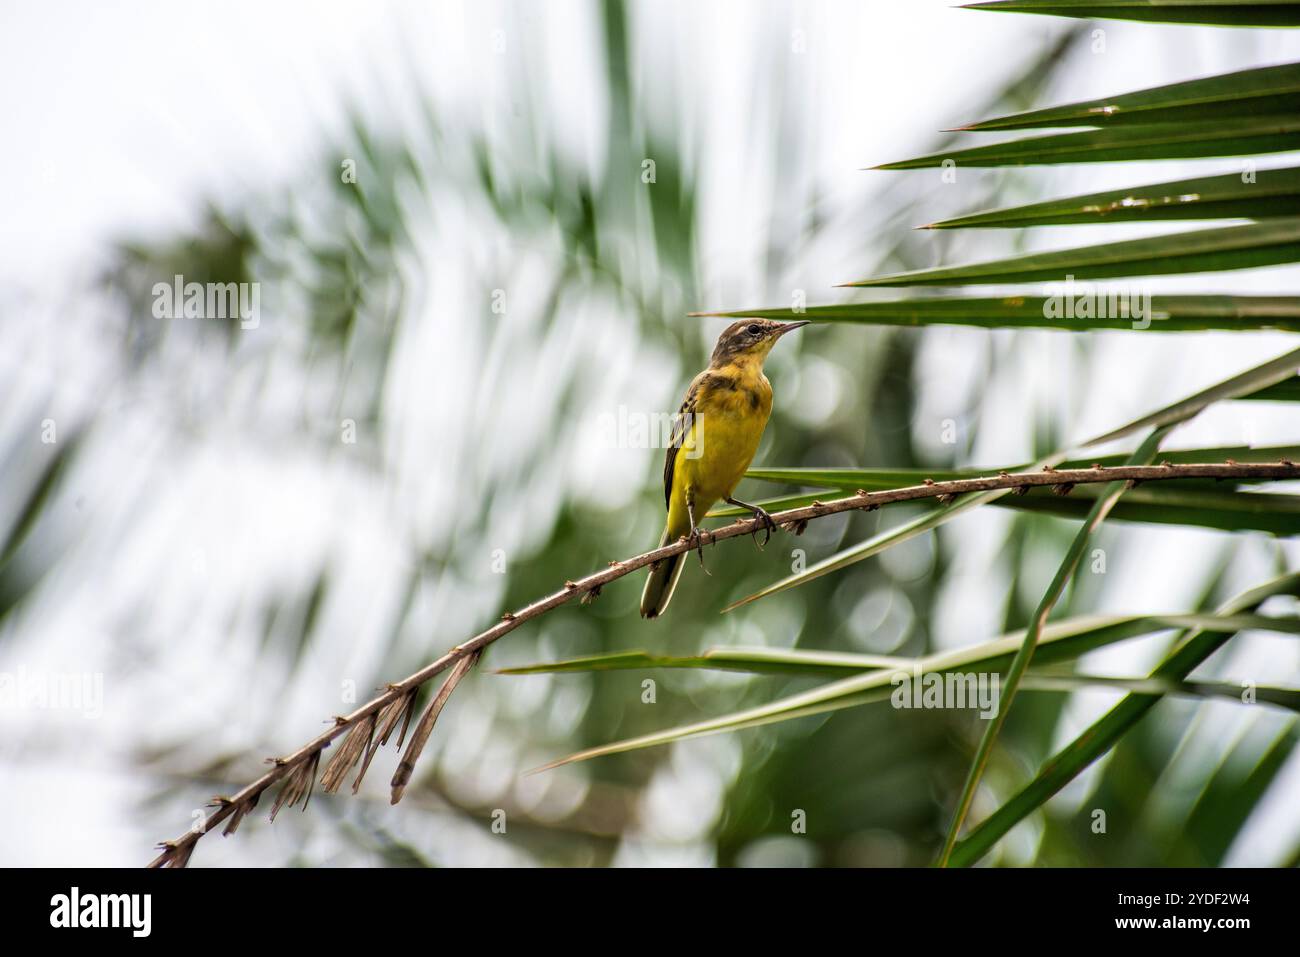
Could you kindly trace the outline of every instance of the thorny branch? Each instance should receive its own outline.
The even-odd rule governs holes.
[[[412,718],[418,689],[449,667],[454,670],[422,715],[393,780],[391,802],[399,801],[436,717],[458,682],[467,674],[487,646],[529,621],[580,597],[585,602],[592,600],[604,586],[658,561],[688,551],[693,545],[684,537],[675,542],[621,561],[610,562],[607,569],[564,584],[563,588],[514,612],[507,612],[498,624],[462,643],[403,680],[387,685],[384,692],[346,716],[336,716],[330,728],[287,756],[268,760],[272,768],[232,796],[214,798],[211,812],[183,835],[159,845],[161,852],[149,867],[185,867],[199,839],[229,818],[223,833],[231,834],[270,786],[284,780],[271,814],[309,798],[323,751],[335,738],[348,735],[327,765],[320,781],[327,791],[334,792],[355,765],[362,765],[352,787],[355,793],[377,749],[388,741],[399,722],[403,723],[396,746],[401,747]],[[841,512],[875,509],[882,505],[933,498],[948,504],[958,495],[1006,489],[1021,491],[1047,486],[1064,495],[1078,485],[1126,481],[1132,484],[1180,479],[1277,480],[1300,479],[1300,466],[1287,460],[1276,463],[1238,463],[1229,459],[1223,463],[1053,469],[938,482],[874,492],[863,491],[771,515],[776,524],[800,533],[808,521]],[[702,530],[704,544],[759,532],[764,527],[761,518],[749,518],[712,530]],[[826,496],[841,495],[832,489]]]

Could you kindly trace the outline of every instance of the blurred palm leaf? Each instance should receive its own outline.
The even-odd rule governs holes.
[[[940,229],[972,227],[1025,227],[1029,226],[1111,222],[1136,222],[1236,218],[1274,218],[1300,215],[1300,166],[1261,171],[1248,181],[1240,172],[1099,192],[957,217],[930,224],[921,228]]]
[[[968,647],[917,658],[906,669],[878,669],[849,677],[754,708],[581,751],[540,767],[538,771],[604,756],[663,745],[698,736],[735,731],[858,706],[889,698],[900,677],[977,669],[994,670],[1006,667],[1024,642],[1025,631]],[[1038,646],[1039,663],[1074,657],[1106,644],[1163,628],[1160,616],[1094,620],[1085,624],[1073,620],[1044,627]],[[1262,620],[1257,616],[1236,619],[1237,612],[1226,609],[1222,617],[1174,616],[1195,623],[1196,634],[1231,635],[1242,625],[1253,628]],[[579,663],[531,666],[535,670],[593,670],[591,658]],[[1300,620],[1275,620],[1278,627],[1289,633],[1300,631]],[[1187,676],[1171,672],[1153,675],[1153,678],[1181,680]],[[1229,631],[1201,631],[1199,623]],[[1300,585],[1300,576],[1288,576],[1288,580]],[[1149,691],[1142,696],[1156,700]]]
[[[498,669],[498,674],[513,675],[570,673],[661,668],[731,671],[761,675],[778,674],[802,677],[843,677],[886,670],[892,673],[934,670],[922,667],[923,659],[816,650],[736,647],[710,649],[699,655],[673,656],[641,651],[616,652]],[[1105,645],[1172,629],[1255,630],[1300,635],[1300,619],[1248,614],[1083,615],[1050,623],[1044,630],[1037,664],[1069,661]],[[999,669],[1009,663],[1012,651],[1022,643],[1026,632],[1019,630],[962,650],[967,657],[951,668],[975,666]]]
[[[1017,823],[1036,810],[1087,767],[1113,747],[1160,699],[1159,695],[1129,694],[1045,764],[1034,779],[988,818],[974,827],[970,834],[956,846],[950,863],[964,866],[976,862]],[[1177,637],[1173,653],[1152,672],[1152,677],[1163,680],[1182,680],[1230,639],[1237,632],[1212,628],[1194,629]],[[1300,595],[1300,573],[1291,572],[1250,590],[1222,604],[1218,613],[1232,616],[1256,610],[1268,599],[1280,595]]]
[[[1166,856],[1169,866],[1212,866],[1221,865],[1232,843],[1285,765],[1300,739],[1300,731],[1294,723],[1277,737],[1258,760],[1243,773],[1237,773],[1231,752],[1204,788],[1182,827],[1193,839],[1167,847]]]
[[[1107,484],[1091,504],[1082,526],[1078,529],[1052,579],[1030,619],[1030,626],[1008,669],[1004,685],[1000,692],[1000,706],[987,722],[972,761],[938,861],[940,866],[946,866],[953,847],[964,825],[979,785],[1019,687],[1040,641],[1048,620],[1081,564],[1092,537],[1128,488],[1128,483],[1118,481]],[[1126,464],[1145,465],[1152,461],[1172,426],[1165,425],[1155,428],[1131,455]]]
[[[695,656],[671,656],[640,651],[616,652],[499,669],[498,674],[517,675],[552,673],[574,673],[655,668],[698,669],[742,672],[752,674],[778,674],[800,676],[838,677],[870,671],[911,667],[913,661],[907,658],[827,651],[739,647],[711,649]]]

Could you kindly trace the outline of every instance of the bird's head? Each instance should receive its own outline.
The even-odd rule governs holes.
[[[808,320],[793,322],[781,322],[759,318],[751,318],[735,322],[724,330],[717,341],[711,359],[711,367],[720,368],[728,365],[755,362],[760,365],[780,336],[808,324]]]

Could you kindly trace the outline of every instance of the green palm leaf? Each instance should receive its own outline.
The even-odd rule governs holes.
[[[939,859],[940,866],[946,866],[966,819],[980,781],[1025,672],[1028,668],[1051,613],[1082,562],[1092,536],[1127,489],[1125,482],[1114,482],[1106,485],[1102,494],[1096,498],[1032,617],[1023,642],[1010,664],[1001,695],[1001,706],[987,723],[970,768]],[[1172,426],[1161,426],[1154,430],[1128,460],[1129,465],[1146,465],[1153,460],[1163,440]]]
[[[1175,485],[1150,484],[1131,490],[1110,514],[1113,520],[1192,526],[1228,530],[1256,530],[1282,535],[1300,534],[1300,495],[1238,492],[1234,483],[1185,481]],[[910,469],[808,468],[751,468],[745,475],[756,480],[817,487],[854,495],[859,488],[874,491],[919,485],[927,479],[945,481],[993,475],[1001,471],[1018,472],[1028,468],[1023,464],[991,469],[968,468],[953,470]],[[1066,497],[1046,488],[1030,489],[1026,494],[1001,497],[992,505],[1074,519],[1083,519],[1101,486],[1078,486]],[[1167,451],[1161,454],[1161,461],[1188,463],[1233,460],[1241,462],[1273,462],[1300,459],[1300,446],[1259,447],[1230,447]],[[816,492],[761,500],[758,504],[771,512],[842,497]],[[1060,468],[1085,468],[1093,464],[1109,467],[1123,463],[1125,456],[1112,455],[1062,462]],[[710,512],[710,517],[747,516],[747,510],[728,506]]]
[[[883,669],[911,668],[913,660],[908,658],[796,649],[746,648],[714,648],[696,656],[668,656],[641,651],[619,652],[499,669],[497,673],[515,675],[550,673],[579,673],[616,670],[639,670],[657,668],[735,671],[753,674],[776,674],[802,676],[836,677]],[[1114,624],[1129,624],[1128,620],[1115,618]],[[1167,623],[1164,627],[1183,627]],[[1160,616],[1150,616],[1152,622]]]
[[[1240,218],[1262,219],[1300,215],[1300,166],[1258,171],[1248,183],[1240,172],[1093,193],[1015,207],[1004,208],[952,218],[921,227],[927,229],[1024,227],[1046,225]]]
[[[1032,13],[1082,18],[1101,18],[1173,23],[1193,23],[1240,27],[1263,26],[1300,26],[1300,5],[1292,0],[990,0],[966,5],[966,9]]]
[[[1133,317],[1134,306],[1145,313],[1145,303],[1117,299],[1114,310],[1107,299],[1105,317],[1080,318],[1063,315],[1064,310],[1051,308],[1056,304],[1044,296],[922,298],[879,302],[851,303],[807,307],[797,310],[786,308],[762,308],[693,315],[771,318],[781,320],[809,319],[814,321],[909,327],[935,325],[953,325],[986,328],[1051,328],[1078,331],[1105,329],[1175,332],[1209,330],[1275,329],[1300,332],[1300,297],[1276,296],[1176,295],[1152,295],[1149,316]],[[1098,292],[1098,305],[1102,300],[1104,290]]]
[[[933,154],[869,167],[875,170],[904,170],[943,166],[947,160],[960,167],[991,167],[1214,157],[1284,152],[1300,148],[1300,116],[1267,116],[1201,122],[1155,123],[1031,137]]]
[[[977,122],[960,128],[966,131],[1006,130],[1071,126],[1104,126],[1177,122],[1262,116],[1286,116],[1300,113],[1300,62],[1222,74],[1088,101],[1079,102]]]
[[[1086,768],[1112,748],[1137,722],[1159,702],[1161,696],[1148,694],[1130,694],[1048,761],[1033,780],[989,817],[975,827],[955,848],[950,863],[961,866],[975,863],[1014,826],[1042,805]],[[1178,637],[1173,653],[1153,671],[1151,678],[1181,681],[1229,640],[1235,631],[1211,628],[1192,630]],[[1300,595],[1300,573],[1291,572],[1240,595],[1221,606],[1218,613],[1231,616],[1254,611],[1268,599],[1277,595]]]
[[[924,659],[814,650],[736,647],[711,649],[696,656],[671,656],[643,651],[616,652],[498,669],[496,673],[506,675],[552,674],[655,669],[708,670],[797,677],[844,677],[883,670],[908,672],[934,670]],[[1255,630],[1300,635],[1300,619],[1247,614],[1229,615],[1172,613],[1139,615],[1085,615],[1050,623],[1041,637],[1038,664],[1069,662],[1090,651],[1120,641],[1175,629]],[[1012,650],[1024,641],[1024,629],[970,647],[959,666],[1001,670],[1011,661]],[[1044,686],[1063,677],[1041,671]]]
[[[1248,395],[1240,397],[1245,400],[1280,401],[1291,402],[1300,401],[1300,377],[1292,377],[1264,388]]]
[[[1089,440],[1082,447],[1101,445],[1127,436],[1146,427],[1156,427],[1190,419],[1211,404],[1256,393],[1265,388],[1293,378],[1296,370],[1300,368],[1300,348],[1288,352],[1132,422]]]
[[[876,286],[946,285],[1064,280],[1069,275],[1078,280],[1232,270],[1300,261],[1300,218],[1286,218],[1259,224],[1184,232],[1143,239],[1066,249],[965,265],[912,271],[856,281],[844,285],[859,287]]]
[[[913,659],[908,667],[878,669],[833,681],[814,689],[731,714],[580,751],[536,769],[542,771],[575,762],[667,744],[694,737],[741,730],[863,705],[888,698],[901,681],[921,674],[997,670],[1007,666],[1024,640],[1024,630],[969,647]],[[1039,640],[1038,659],[1040,663],[1072,658],[1106,644],[1167,628],[1162,615],[1084,619],[1074,619],[1046,625]],[[1300,623],[1252,616],[1237,619],[1238,612],[1210,618],[1195,616],[1172,616],[1168,621],[1182,619],[1212,628],[1232,629],[1229,633],[1259,626],[1271,628],[1274,620],[1285,633],[1295,633]],[[558,669],[547,665],[529,666],[535,670],[592,670],[590,666]],[[656,659],[663,666],[672,659]],[[517,668],[511,673],[531,673]],[[1156,675],[1162,680],[1170,675]]]
[[[1260,531],[1281,536],[1300,535],[1300,496],[1253,493],[1204,492],[1151,487],[1134,490],[1112,510],[1110,518],[1114,521],[1206,528],[1224,531]],[[1004,496],[988,504],[996,507],[1045,514],[1076,521],[1085,517],[1095,494],[1081,487],[1064,497],[1045,489],[1032,489],[1025,495]],[[764,499],[754,503],[771,512],[835,500],[845,496],[837,490],[835,494],[809,493]],[[749,515],[745,510],[727,508],[709,513],[709,517],[728,517]]]
[[[1107,688],[1140,694],[1169,695],[1210,699],[1222,699],[1243,703],[1244,684],[1220,681],[1176,681],[1165,679],[1104,676],[1076,673],[1065,675],[1057,675],[1032,669],[1024,677],[1021,690],[1050,691],[1070,691],[1093,688]],[[1252,681],[1249,685],[1255,701],[1294,711],[1300,711],[1300,689],[1260,685]]]
[[[1121,439],[1141,430],[1167,425],[1193,417],[1210,404],[1258,392],[1267,387],[1292,378],[1300,365],[1300,348],[1218,383],[1195,394],[1092,439],[1077,447],[1083,449]],[[962,497],[952,504],[922,515],[896,528],[883,532],[782,579],[728,606],[728,610],[797,586],[872,556],[891,546],[939,526],[969,508],[999,501],[1008,492],[999,490]],[[1035,466],[1058,465],[1068,457],[1069,452],[1060,452],[1039,462]]]
[[[1233,842],[1282,770],[1300,739],[1300,730],[1294,722],[1275,738],[1253,767],[1241,774],[1230,759],[1222,762],[1199,796],[1186,820],[1180,823],[1179,830],[1192,839],[1169,846],[1168,861],[1169,866],[1221,866]]]
[[[1223,531],[1261,531],[1280,536],[1300,535],[1300,495],[1218,491],[1209,489],[1162,488],[1150,486],[1131,490],[1109,515],[1112,520],[1213,529]],[[997,503],[1009,508],[1073,519],[1083,519],[1099,493],[1089,487],[1075,489],[1067,498],[1044,490],[1031,490],[1027,495],[1004,498]]]
[[[745,473],[746,477],[764,481],[856,491],[860,488],[875,490],[905,487],[922,483],[927,478],[940,481],[995,475],[1002,471],[1021,472],[1031,467],[1026,462],[990,468],[933,469],[915,468],[857,468],[845,467],[823,468],[794,467],[786,468],[767,467],[751,468]],[[1259,447],[1239,446],[1165,450],[1160,460],[1178,464],[1188,464],[1223,461],[1229,459],[1244,463],[1275,462],[1300,458],[1300,445]],[[1057,466],[1064,469],[1085,468],[1095,465],[1107,467],[1123,464],[1127,455],[1114,454],[1064,460]],[[748,515],[747,510],[729,507],[709,513],[713,515]]]

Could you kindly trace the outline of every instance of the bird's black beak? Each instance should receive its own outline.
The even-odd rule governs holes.
[[[784,323],[775,330],[774,334],[774,338],[778,338],[794,330],[810,324],[811,320],[803,320],[794,322]]]

